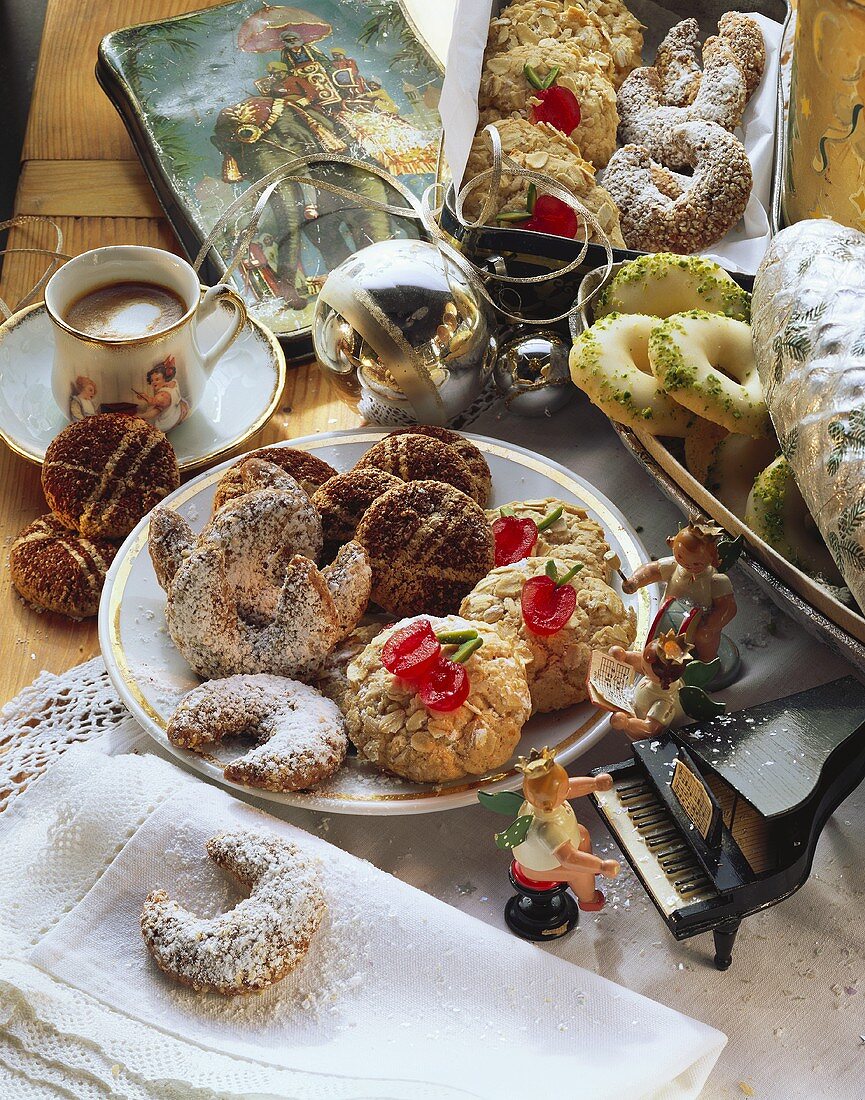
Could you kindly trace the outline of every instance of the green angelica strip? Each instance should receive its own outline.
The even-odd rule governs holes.
[[[483,644],[483,639],[480,637],[475,637],[461,645],[451,658],[454,663],[465,663],[473,653],[480,649]]]

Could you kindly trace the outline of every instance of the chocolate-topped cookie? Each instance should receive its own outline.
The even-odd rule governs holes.
[[[119,414],[95,414],[68,426],[48,445],[42,471],[42,487],[49,507],[65,526],[91,538],[124,538],[144,515],[179,485],[179,471],[173,448],[164,434],[139,417]]]
[[[373,575],[371,599],[388,612],[400,616],[423,614],[446,614],[458,607],[461,600],[494,566],[494,541],[491,527],[482,509],[472,498],[451,486],[437,481],[423,480],[410,482],[387,491],[370,505],[358,526],[356,538],[366,549]]]
[[[472,498],[475,487],[473,476],[466,463],[453,448],[437,439],[419,434],[407,433],[385,437],[368,450],[356,464],[355,469],[374,467],[397,476],[406,482],[425,480],[433,480],[449,484]]]
[[[213,503],[213,512],[228,501],[244,494],[246,490],[240,470],[244,462],[253,457],[274,464],[292,476],[310,496],[325,482],[336,475],[337,471],[325,461],[310,453],[293,448],[270,447],[256,450],[245,455],[227,470],[218,483]]]
[[[371,503],[389,489],[399,486],[402,482],[398,477],[375,467],[357,468],[331,478],[313,494],[312,501],[320,514],[325,542],[329,544],[342,544],[353,539],[358,524]]]
[[[51,513],[36,520],[25,528],[12,544],[9,561],[12,582],[19,594],[28,602],[44,609],[78,619],[97,614],[105,575],[119,548],[116,544],[103,539],[88,539],[70,530]]]
[[[387,438],[408,434],[419,434],[434,438],[446,444],[456,451],[469,468],[474,484],[474,490],[471,494],[476,501],[483,506],[487,504],[491,490],[491,472],[486,460],[478,447],[474,443],[457,432],[447,428],[429,425],[416,425],[411,427],[401,428],[391,432]]]

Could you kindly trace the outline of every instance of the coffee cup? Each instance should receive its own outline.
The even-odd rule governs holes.
[[[246,321],[246,310],[240,295],[223,283],[202,291],[197,274],[184,259],[161,249],[135,245],[119,245],[95,249],[72,258],[52,276],[45,289],[45,307],[56,331],[51,390],[59,407],[72,421],[100,412],[134,412],[166,433],[177,426],[198,406],[214,366],[236,338]],[[235,312],[231,323],[206,350],[199,343],[198,325],[225,303]]]

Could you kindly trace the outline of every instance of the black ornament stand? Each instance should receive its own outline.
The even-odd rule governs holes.
[[[537,888],[519,875],[512,864],[509,870],[510,881],[517,892],[506,903],[504,914],[506,922],[511,931],[522,938],[533,941],[546,941],[564,936],[579,924],[579,907],[565,884],[556,884],[550,887]]]

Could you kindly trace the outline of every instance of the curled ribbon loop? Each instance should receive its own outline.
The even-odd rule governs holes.
[[[71,257],[63,253],[63,234],[58,224],[48,217],[36,215],[17,215],[11,219],[0,222],[0,232],[30,224],[47,225],[54,229],[55,241],[54,248],[45,248],[25,246],[0,249],[0,255],[26,254],[50,257],[50,261],[43,273],[29,291],[22,296],[13,309],[0,297],[0,313],[5,321],[10,319],[14,313],[32,303],[41,293],[50,278],[60,265]]]
[[[293,183],[328,192],[356,206],[420,222],[431,243],[475,285],[483,298],[499,313],[511,321],[536,325],[547,325],[571,318],[597,294],[612,270],[613,258],[610,242],[597,219],[570,190],[545,173],[522,168],[503,152],[497,128],[491,123],[483,129],[491,144],[492,166],[476,175],[454,193],[454,213],[459,224],[466,230],[481,230],[498,208],[503,174],[522,177],[568,205],[577,215],[583,230],[582,246],[577,256],[562,267],[534,276],[510,276],[504,273],[483,271],[448,241],[439,224],[443,203],[438,200],[442,183],[430,184],[420,200],[395,177],[373,164],[348,156],[320,153],[294,158],[257,180],[225,210],[206,237],[192,265],[197,271],[220,237],[228,232],[247,211],[251,211],[247,224],[235,234],[230,257],[223,276],[227,280],[246,256],[270,197],[282,184]],[[588,251],[591,235],[604,250],[606,257],[605,272],[595,291],[557,316],[538,318],[511,312],[491,296],[484,283],[494,281],[515,286],[541,284],[562,278],[579,269]],[[329,181],[301,173],[314,164],[347,166],[373,174],[399,193],[407,205],[400,206],[376,200]],[[464,212],[465,200],[484,183],[487,187],[478,217],[469,221]]]

